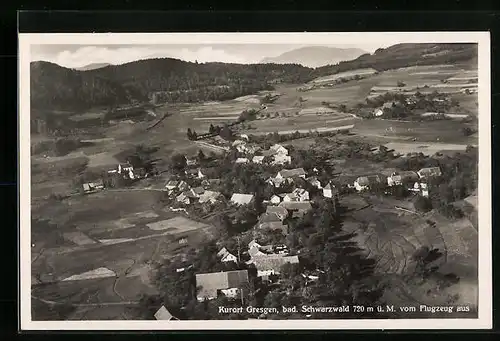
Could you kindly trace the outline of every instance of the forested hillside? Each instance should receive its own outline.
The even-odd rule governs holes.
[[[399,44],[383,49],[376,50],[373,54],[364,54],[353,60],[341,62],[335,65],[329,65],[317,68],[313,71],[316,77],[357,69],[366,68],[372,68],[379,71],[419,65],[450,64],[466,62],[472,62],[477,60],[477,44]]]
[[[190,102],[228,99],[270,88],[269,83],[278,82],[286,82],[299,83],[310,80],[312,69],[294,64],[281,65],[275,64],[259,64],[249,65],[214,63],[197,64],[174,59],[164,58],[138,61],[116,66],[109,66],[93,70],[82,71],[66,68],[47,62],[32,62],[31,67],[31,104],[33,108],[50,109],[83,109],[95,106],[111,106],[153,99],[157,101],[182,102]]]
[[[47,109],[82,110],[96,106],[114,106],[146,101],[163,102],[193,102],[215,100],[226,100],[272,88],[272,84],[281,82],[300,84],[321,76],[362,68],[373,68],[379,71],[409,66],[454,63],[459,63],[477,60],[477,44],[399,44],[383,49],[379,49],[373,54],[365,54],[353,60],[314,69],[295,64],[255,64],[195,63],[169,58],[141,60],[120,65],[112,65],[97,69],[83,71],[65,68],[49,62],[31,62],[31,106],[36,109]]]

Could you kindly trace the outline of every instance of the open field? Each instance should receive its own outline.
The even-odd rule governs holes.
[[[206,225],[180,216],[166,220],[154,222],[147,225],[150,229],[155,230],[171,230],[181,232],[185,232],[206,227],[208,226]]]
[[[318,84],[327,83],[342,78],[351,78],[357,76],[366,76],[371,75],[377,72],[375,69],[369,68],[365,68],[367,69],[359,69],[350,71],[342,72],[335,74],[327,76],[325,76],[317,78],[310,82],[310,84]]]

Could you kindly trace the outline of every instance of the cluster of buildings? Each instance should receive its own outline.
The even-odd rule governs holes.
[[[246,137],[241,139],[233,141],[232,147],[236,149],[242,156],[236,159],[235,163],[240,164],[250,163],[262,164],[267,157],[272,165],[283,165],[291,163],[291,157],[288,150],[280,144],[276,144],[272,146],[267,150],[263,150],[257,145],[248,142],[248,138],[246,135],[242,135],[239,137]]]
[[[433,178],[440,177],[442,174],[440,167],[426,167],[428,168],[423,168],[416,172],[414,171],[403,171],[395,172],[387,177],[377,174],[358,177],[350,187],[354,188],[359,192],[366,191],[378,185],[391,187],[396,186],[404,186],[410,191],[425,197],[429,197],[429,190],[428,181]]]
[[[181,180],[170,180],[165,186],[165,188],[168,192],[169,195],[175,195],[175,200],[180,203],[187,205],[197,202],[202,203],[208,203],[213,204],[223,199],[223,195],[217,191],[213,191],[208,189],[211,185],[210,181],[202,181],[202,185],[197,187],[190,187],[185,181]]]

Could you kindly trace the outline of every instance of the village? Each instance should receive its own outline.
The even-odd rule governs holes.
[[[296,163],[287,147],[281,144],[272,144],[265,150],[257,143],[252,143],[245,133],[227,143],[229,150],[227,154],[208,157],[201,152],[193,157],[177,156],[173,158],[181,160],[181,165],[158,189],[164,192],[163,202],[172,211],[198,221],[207,221],[222,214],[234,231],[217,241],[217,260],[224,266],[221,271],[195,274],[198,301],[213,300],[221,296],[238,301],[247,296],[252,276],[269,288],[280,282],[280,274],[284,266],[300,264],[300,250],[291,250],[286,244],[290,223],[318,209],[318,202],[330,201],[336,207],[343,204],[343,198],[369,195],[375,192],[389,198],[396,187],[408,193],[414,202],[420,198],[428,199],[435,188],[431,185],[443,175],[440,167],[425,167],[402,171],[388,170],[340,179],[337,174],[329,174],[319,165],[312,165],[307,171],[302,167],[293,168]],[[269,175],[259,180],[254,191],[227,191],[221,183],[238,180],[221,176],[224,165],[235,170],[250,168]],[[108,171],[108,176],[120,178],[127,181],[136,182],[149,178],[155,178],[157,183],[164,177],[150,175],[141,168],[134,168],[129,162]],[[90,194],[106,189],[107,180],[82,184],[83,194]],[[323,269],[304,270],[301,274],[306,284],[317,281]],[[176,319],[163,304],[154,316],[158,319]],[[175,268],[177,273],[186,272],[193,268],[193,264],[187,264],[184,259],[182,267]],[[236,237],[238,241],[237,248],[226,246],[224,241]],[[283,236],[274,238],[275,243],[264,243],[270,234]],[[394,208],[417,214],[418,209],[411,210],[395,206]],[[255,275],[249,275],[249,269],[254,269]],[[241,241],[246,239],[252,239],[244,245]],[[374,148],[372,153],[380,152],[379,148]],[[246,226],[239,230],[234,226]],[[240,265],[249,268],[242,270]]]

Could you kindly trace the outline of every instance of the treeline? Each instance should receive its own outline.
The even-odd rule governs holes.
[[[316,78],[327,74],[334,74],[351,70],[366,68],[372,68],[378,71],[421,65],[446,64],[452,64],[462,62],[467,62],[477,58],[477,44],[461,44],[399,44],[383,49],[378,49],[372,54],[364,54],[353,60],[341,62],[335,65],[329,65],[317,68],[313,72]]]
[[[285,82],[298,83],[310,81],[312,69],[296,64],[279,65],[275,64],[258,64],[250,65],[215,63],[198,64],[169,58],[136,61],[121,65],[104,67],[96,70],[80,71],[63,67],[47,62],[31,62],[31,108],[74,109],[83,109],[95,106],[114,106],[151,100],[155,101],[188,102],[229,99],[263,90],[272,89],[268,84],[278,77]]]

